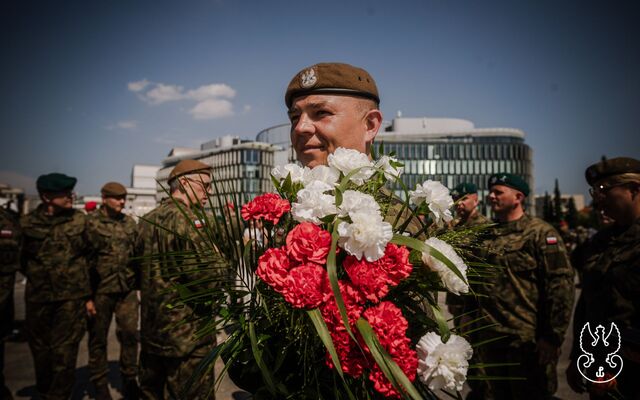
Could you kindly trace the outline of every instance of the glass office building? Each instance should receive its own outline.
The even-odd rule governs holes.
[[[524,141],[525,134],[521,130],[509,128],[476,128],[472,122],[460,119],[436,118],[407,118],[399,116],[389,122],[385,122],[376,137],[375,150],[382,143],[385,154],[394,153],[399,160],[405,164],[403,181],[407,187],[413,189],[417,183],[421,183],[427,179],[438,180],[451,189],[462,182],[472,182],[478,186],[482,212],[487,213],[485,198],[488,193],[487,181],[492,174],[502,172],[518,174],[533,188],[532,150]],[[295,161],[295,152],[291,149],[289,136],[290,124],[281,124],[259,132],[255,140],[279,145],[283,149],[275,153],[276,165]],[[404,194],[399,185],[395,184],[390,188],[403,198]],[[533,191],[527,199],[527,208],[532,211]]]
[[[381,143],[386,154],[394,152],[399,161],[405,164],[403,180],[407,188],[415,188],[416,184],[428,179],[439,181],[451,189],[463,182],[473,182],[478,188],[482,212],[487,213],[485,198],[488,194],[488,178],[495,173],[511,173],[519,175],[533,188],[532,150],[524,141],[524,134],[521,130],[508,128],[476,128],[470,121],[455,119],[429,118],[408,118],[396,117],[376,138],[376,150]],[[402,188],[396,184],[391,187],[398,195],[403,196]],[[531,210],[533,192],[527,199],[527,208]]]

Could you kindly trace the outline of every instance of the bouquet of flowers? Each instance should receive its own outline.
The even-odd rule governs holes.
[[[433,391],[444,390],[449,393],[461,390],[466,378],[473,347],[461,336],[451,333],[437,303],[437,292],[446,290],[458,295],[469,292],[468,267],[449,243],[428,234],[451,220],[452,199],[447,188],[438,182],[428,180],[409,191],[401,182],[402,165],[392,156],[385,155],[374,161],[359,151],[340,148],[328,157],[328,165],[311,169],[292,164],[275,167],[271,175],[277,193],[268,193],[257,197],[242,207],[241,216],[244,221],[263,221],[266,240],[252,240],[223,249],[236,274],[227,284],[228,302],[219,305],[219,316],[205,318],[204,335],[224,325],[231,334],[211,355],[209,362],[221,355],[225,361],[225,370],[239,386],[252,392],[255,398],[412,398],[435,398]],[[404,188],[406,200],[402,201],[384,187],[388,181],[399,182]],[[226,237],[233,236],[230,221],[216,227],[219,232],[227,231]]]

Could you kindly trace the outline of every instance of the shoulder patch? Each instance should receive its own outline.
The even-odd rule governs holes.
[[[193,221],[193,222],[196,228],[200,229],[203,228],[204,224],[204,221],[200,219],[197,219]]]
[[[546,239],[546,244],[551,245],[553,245],[557,244],[558,241],[556,236],[547,236]]]
[[[13,231],[11,230],[6,229],[2,229],[0,232],[0,238],[9,238],[13,237]]]

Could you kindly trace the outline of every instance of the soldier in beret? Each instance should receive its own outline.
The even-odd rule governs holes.
[[[141,271],[141,331],[140,384],[142,399],[165,399],[165,393],[176,399],[212,399],[213,368],[203,372],[195,382],[187,386],[201,361],[215,346],[215,336],[196,339],[198,324],[193,319],[195,313],[204,312],[214,316],[215,310],[198,310],[188,304],[175,307],[178,296],[175,286],[190,283],[189,290],[212,289],[218,284],[220,276],[228,273],[228,268],[222,257],[210,254],[202,255],[202,250],[211,252],[212,244],[202,242],[203,238],[199,231],[205,222],[197,216],[202,214],[202,208],[207,202],[211,187],[211,166],[195,160],[182,160],[170,172],[169,181],[171,198],[164,199],[158,207],[142,217],[139,226],[138,254],[143,255]],[[196,285],[192,282],[201,280],[206,282]]]
[[[15,273],[19,268],[21,243],[22,239],[21,229],[19,225],[19,216],[11,210],[0,206],[0,399],[5,400],[12,399],[12,394],[5,384],[4,375],[4,345],[7,338],[12,332],[14,316],[14,295]]]
[[[490,193],[488,197],[497,225],[489,229],[488,237],[483,246],[486,250],[485,259],[489,264],[502,267],[477,287],[481,315],[485,317],[484,323],[497,325],[481,331],[480,339],[506,337],[479,347],[478,351],[481,361],[491,363],[517,363],[518,365],[486,369],[489,375],[527,379],[488,381],[488,393],[473,393],[473,398],[518,399],[550,399],[557,388],[556,364],[572,310],[574,298],[573,272],[561,238],[553,227],[540,219],[528,216],[523,207],[524,201],[529,192],[528,184],[518,175],[502,173],[491,176],[489,180]]]
[[[36,375],[36,388],[41,398],[66,400],[70,397],[73,386],[78,347],[86,329],[86,312],[94,312],[94,306],[90,298],[91,292],[88,263],[91,251],[87,235],[85,213],[72,209],[74,196],[73,191],[77,178],[58,173],[51,173],[37,178],[37,189],[42,202],[37,209],[22,218],[23,240],[21,267],[27,281],[25,297],[26,307],[25,332],[33,356]]]
[[[89,364],[90,378],[95,387],[97,400],[111,399],[108,387],[107,337],[112,317],[115,313],[116,325],[116,334],[120,344],[120,369],[123,385],[123,392],[125,399],[138,399],[138,389],[136,380],[137,370],[137,344],[138,310],[139,304],[135,284],[136,273],[130,260],[133,254],[136,243],[136,224],[133,218],[122,212],[125,205],[127,192],[122,184],[115,182],[108,182],[101,188],[102,200],[102,207],[87,218],[87,234],[95,250],[90,266],[93,299],[95,306],[95,312],[89,320]]]
[[[375,82],[369,73],[363,69],[342,63],[321,63],[305,68],[296,74],[287,87],[285,100],[291,125],[291,143],[296,152],[297,158],[303,165],[312,168],[318,165],[327,165],[327,157],[339,147],[357,150],[364,153],[370,154],[371,145],[377,134],[382,121],[382,114],[378,108],[380,100]]]
[[[617,389],[625,399],[638,399],[640,395],[640,383],[637,379],[640,375],[640,161],[632,158],[618,157],[597,163],[587,168],[585,175],[597,210],[612,218],[614,222],[596,234],[591,245],[581,257],[582,289],[575,312],[573,325],[574,331],[571,359],[567,372],[568,381],[573,390],[580,393],[596,385],[585,381],[577,370],[576,361],[582,353],[579,344],[580,332],[588,321],[593,330],[599,323],[609,332],[611,323],[615,323],[620,332],[621,344],[618,354],[623,359],[623,369],[617,377]],[[591,399],[608,398],[605,392],[600,396],[591,392]]]

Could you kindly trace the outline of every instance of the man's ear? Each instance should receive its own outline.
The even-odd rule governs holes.
[[[365,135],[365,139],[367,143],[372,143],[375,138],[382,123],[382,114],[380,110],[376,109],[370,109],[366,114],[364,118],[365,128],[366,130]]]

